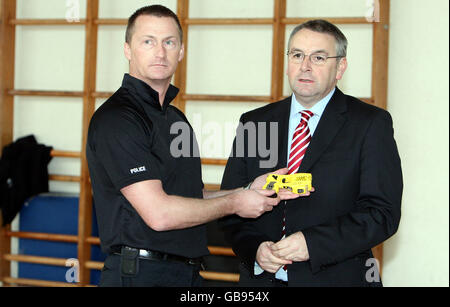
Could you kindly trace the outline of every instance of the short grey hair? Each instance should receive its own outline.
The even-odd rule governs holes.
[[[336,55],[345,57],[347,54],[347,47],[348,43],[347,39],[340,29],[331,23],[325,20],[318,19],[316,20],[311,20],[297,26],[293,30],[289,38],[288,48],[290,48],[292,37],[298,32],[303,29],[308,29],[312,31],[321,33],[328,34],[334,37],[336,41]]]

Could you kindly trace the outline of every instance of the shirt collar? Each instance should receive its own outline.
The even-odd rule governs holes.
[[[290,118],[296,117],[296,116],[300,117],[300,112],[306,110],[308,110],[315,114],[313,115],[315,116],[319,116],[319,118],[321,117],[328,103],[335,92],[336,88],[333,88],[328,95],[314,105],[311,109],[307,109],[305,108],[296,100],[295,95],[292,95],[291,103],[291,107]]]
[[[136,97],[141,101],[147,103],[161,111],[165,111],[169,105],[176,97],[179,91],[180,90],[171,84],[170,84],[165,97],[165,100],[162,106],[159,102],[159,93],[147,84],[141,80],[134,77],[128,74],[125,74],[123,79],[122,86],[128,90]]]

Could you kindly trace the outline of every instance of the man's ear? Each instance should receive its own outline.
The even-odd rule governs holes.
[[[129,60],[127,61],[131,61],[131,49],[130,45],[126,42],[124,44],[124,53],[125,57]]]
[[[347,59],[348,58],[344,57],[339,62],[337,69],[336,80],[341,80],[347,68],[348,62],[347,64]]]
[[[184,57],[184,44],[182,44],[181,47],[179,54],[178,62],[180,62]]]

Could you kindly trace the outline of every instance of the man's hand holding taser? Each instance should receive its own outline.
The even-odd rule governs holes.
[[[275,194],[275,191],[263,190],[257,190],[257,191],[249,189],[237,192],[229,195],[232,200],[232,204],[234,208],[234,213],[244,218],[256,218],[268,211],[270,211],[281,201],[280,197]],[[269,197],[273,195],[276,197]]]

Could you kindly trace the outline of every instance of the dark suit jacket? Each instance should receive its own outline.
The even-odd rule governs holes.
[[[308,197],[302,197],[286,202],[286,236],[301,230],[306,238],[310,261],[296,262],[288,266],[289,286],[357,286],[376,285],[367,281],[366,275],[373,277],[373,264],[371,248],[383,242],[397,231],[400,219],[400,208],[403,185],[400,160],[393,134],[392,119],[388,112],[365,103],[336,89],[319,122],[298,172],[312,173],[314,192]],[[264,241],[280,241],[284,201],[272,210],[253,220],[233,216],[222,219],[220,223],[234,251],[242,259],[240,285],[264,286],[274,275],[266,272],[258,277],[253,274],[254,265],[257,248]],[[264,169],[259,162],[266,159],[257,153],[255,157],[248,157],[248,134],[245,139],[244,157],[230,157],[224,173],[221,189],[229,189],[244,186],[259,175],[287,166],[288,127],[291,98],[242,114],[240,121],[244,124],[250,122],[264,122],[268,128],[270,122],[278,122],[278,164],[270,169]],[[255,143],[262,141],[260,128]],[[236,155],[236,138],[232,151]],[[265,144],[269,144],[268,131]]]

